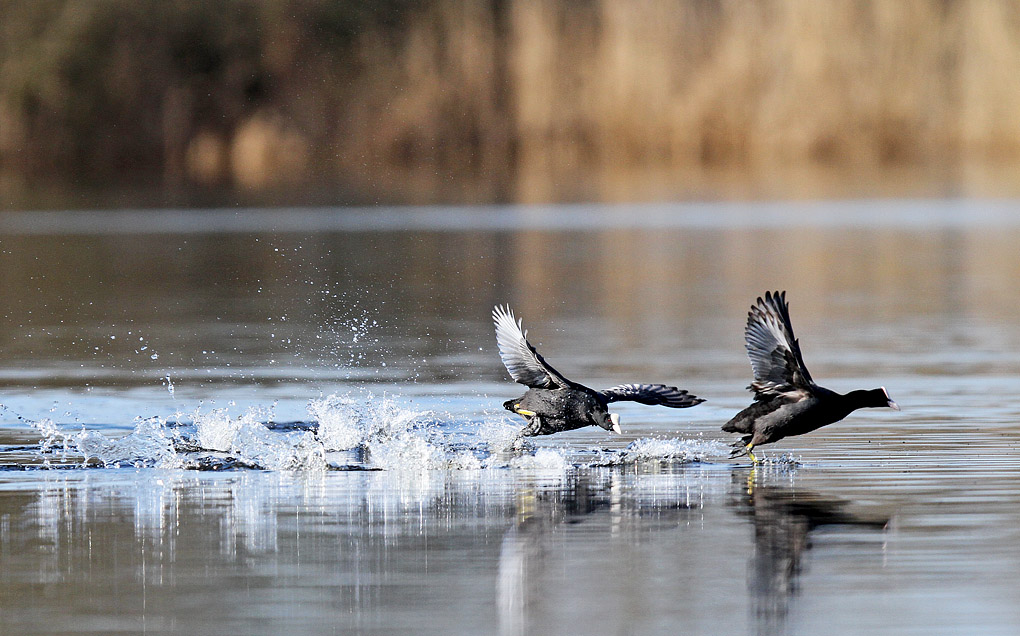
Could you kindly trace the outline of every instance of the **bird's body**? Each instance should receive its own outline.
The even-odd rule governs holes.
[[[500,356],[513,379],[530,388],[521,398],[504,402],[505,409],[523,416],[527,424],[520,434],[524,436],[546,435],[593,425],[618,433],[622,432],[618,414],[608,412],[608,404],[615,401],[635,401],[645,404],[681,408],[693,406],[704,401],[676,387],[659,384],[624,384],[602,391],[598,391],[568,380],[548,364],[526,339],[526,333],[509,308],[495,307],[493,314]]]
[[[840,394],[815,384],[803,362],[798,343],[794,336],[784,292],[766,293],[765,299],[759,298],[749,313],[745,333],[746,347],[752,366],[754,378],[749,388],[754,394],[754,402],[736,415],[722,427],[723,431],[744,434],[734,454],[746,453],[757,463],[751,450],[757,446],[777,441],[785,437],[804,434],[840,420],[859,408],[872,407],[889,407],[898,409],[884,388],[853,391],[846,394]]]
[[[596,391],[571,389],[529,389],[521,398],[503,403],[506,409],[516,413],[534,413],[534,416],[525,416],[528,424],[522,432],[524,436],[544,435],[571,430],[609,420],[608,403],[600,399]],[[608,430],[613,430],[611,422]]]

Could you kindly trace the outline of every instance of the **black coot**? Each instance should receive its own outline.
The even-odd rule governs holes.
[[[528,424],[520,431],[523,436],[545,435],[592,425],[621,434],[618,414],[608,412],[608,404],[617,401],[634,401],[650,405],[661,405],[673,408],[683,408],[693,406],[705,401],[677,388],[660,384],[624,384],[602,391],[597,391],[571,381],[552,368],[527,340],[521,324],[508,307],[496,306],[492,312],[501,359],[515,381],[530,388],[523,397],[503,403],[505,408],[524,417]]]
[[[752,452],[754,447],[790,436],[803,434],[840,420],[855,410],[866,407],[888,407],[899,410],[884,388],[852,391],[844,395],[816,385],[805,366],[790,321],[785,293],[777,291],[758,298],[748,315],[745,331],[746,348],[752,367],[754,378],[749,388],[754,394],[754,402],[736,415],[722,427],[723,431],[744,434],[732,456],[747,453],[755,464],[759,462]]]

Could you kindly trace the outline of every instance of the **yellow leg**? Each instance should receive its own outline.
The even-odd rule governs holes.
[[[753,454],[752,450],[754,445],[750,443],[746,445],[747,454],[752,461],[753,465],[757,465],[760,464],[760,460]]]
[[[517,509],[517,522],[522,523],[537,513],[537,498],[533,490],[528,490],[518,494],[515,501]]]
[[[752,495],[753,493],[756,476],[756,471],[757,465],[753,464],[751,469],[748,474],[746,486],[748,495]]]

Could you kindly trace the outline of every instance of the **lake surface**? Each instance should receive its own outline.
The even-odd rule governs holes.
[[[459,208],[139,211],[0,213],[0,634],[1017,634],[1020,625],[1020,203],[1008,201],[868,201],[835,203]],[[863,410],[830,427],[762,449],[767,463],[752,471],[745,458],[728,459],[731,438],[718,427],[750,401],[743,331],[749,305],[768,289],[785,289],[806,362],[817,382],[839,391],[885,386],[903,410]],[[490,314],[497,303],[510,303],[544,357],[570,378],[598,388],[634,381],[674,383],[709,401],[683,411],[621,403],[622,437],[594,428],[514,443],[520,425],[500,404],[524,392],[510,380],[497,355]]]

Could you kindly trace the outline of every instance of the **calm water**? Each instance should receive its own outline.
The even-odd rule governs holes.
[[[1020,202],[888,202],[608,207],[58,213],[0,215],[0,625],[2,634],[487,634],[1017,634],[1020,628],[1020,331]],[[729,438],[718,427],[750,400],[742,334],[747,309],[757,294],[786,288],[807,364],[818,382],[840,391],[885,385],[904,411],[862,411],[833,426],[763,449],[768,463],[752,472],[744,460],[727,460]],[[515,307],[536,346],[567,376],[599,388],[626,381],[673,382],[710,401],[685,411],[620,404],[624,436],[584,430],[513,445],[519,423],[500,409],[503,400],[522,394],[498,361],[489,314],[494,303]]]

